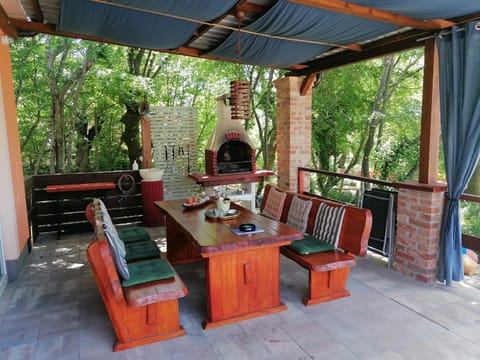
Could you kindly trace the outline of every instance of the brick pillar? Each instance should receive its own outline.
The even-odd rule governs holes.
[[[395,270],[422,282],[431,283],[436,281],[437,262],[439,251],[439,243],[445,195],[445,186],[425,188],[429,186],[427,184],[422,190],[420,185],[417,189],[407,188],[400,188],[398,194],[397,221],[395,258]]]
[[[293,191],[297,191],[297,168],[302,166],[307,167],[311,166],[311,87],[304,97],[300,95],[300,89],[304,79],[303,77],[287,77],[275,81],[277,93],[277,126],[276,130],[277,148],[277,185],[281,188]],[[307,183],[304,188],[309,188]]]

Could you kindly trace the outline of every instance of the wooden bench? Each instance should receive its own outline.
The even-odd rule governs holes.
[[[102,228],[98,224],[94,240],[87,248],[87,258],[91,266],[99,290],[111,321],[117,339],[113,351],[119,351],[184,335],[186,330],[180,325],[178,299],[187,295],[187,289],[184,283],[171,267],[174,275],[168,279],[152,281],[128,287],[122,287],[122,281],[115,265],[112,252]]]
[[[306,306],[348,296],[351,294],[346,288],[350,268],[356,264],[355,256],[365,256],[372,224],[372,216],[370,210],[356,207],[325,199],[286,191],[286,196],[280,218],[280,222],[287,222],[289,208],[295,195],[302,199],[312,201],[312,206],[309,212],[306,233],[313,234],[317,212],[322,203],[335,207],[344,207],[345,210],[339,236],[338,244],[335,249],[307,254],[300,254],[292,250],[288,245],[281,248],[281,253],[309,271],[309,295],[302,300]],[[260,209],[261,213],[264,209],[268,198],[269,191],[275,187],[271,185],[266,185],[264,196]]]

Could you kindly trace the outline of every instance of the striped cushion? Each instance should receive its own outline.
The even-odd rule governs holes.
[[[345,207],[341,206],[331,206],[325,203],[321,203],[318,209],[316,217],[314,226],[313,235],[328,244],[330,244],[336,247],[338,246],[340,232],[343,222],[344,215],[345,211]]]
[[[312,200],[305,200],[301,199],[297,196],[294,196],[291,203],[289,210],[287,219],[286,224],[295,228],[300,231],[305,232],[307,227],[309,213],[312,206]]]
[[[280,219],[287,194],[272,187],[268,193],[264,208],[261,213],[268,217],[276,220],[280,220]]]

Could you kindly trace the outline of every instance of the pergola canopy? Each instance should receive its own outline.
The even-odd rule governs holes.
[[[173,0],[155,1],[126,0],[0,0],[0,28],[8,35],[13,38],[43,33],[87,39],[203,58],[288,69],[291,75],[307,75],[330,68],[394,52],[421,46],[426,39],[452,26],[480,18],[480,2],[476,0],[414,0],[391,1],[379,0],[352,0],[348,2],[336,0],[191,0],[177,1]]]

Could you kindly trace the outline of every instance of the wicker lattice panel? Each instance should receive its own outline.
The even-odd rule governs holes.
[[[188,173],[193,172],[198,172],[197,153],[196,139],[197,137],[197,109],[189,107],[154,107],[149,110],[153,113],[151,123],[151,130],[153,153],[153,158],[156,168],[160,168],[164,169],[163,181],[164,181],[164,198],[168,200],[188,197],[202,190],[201,187],[188,177]]]

